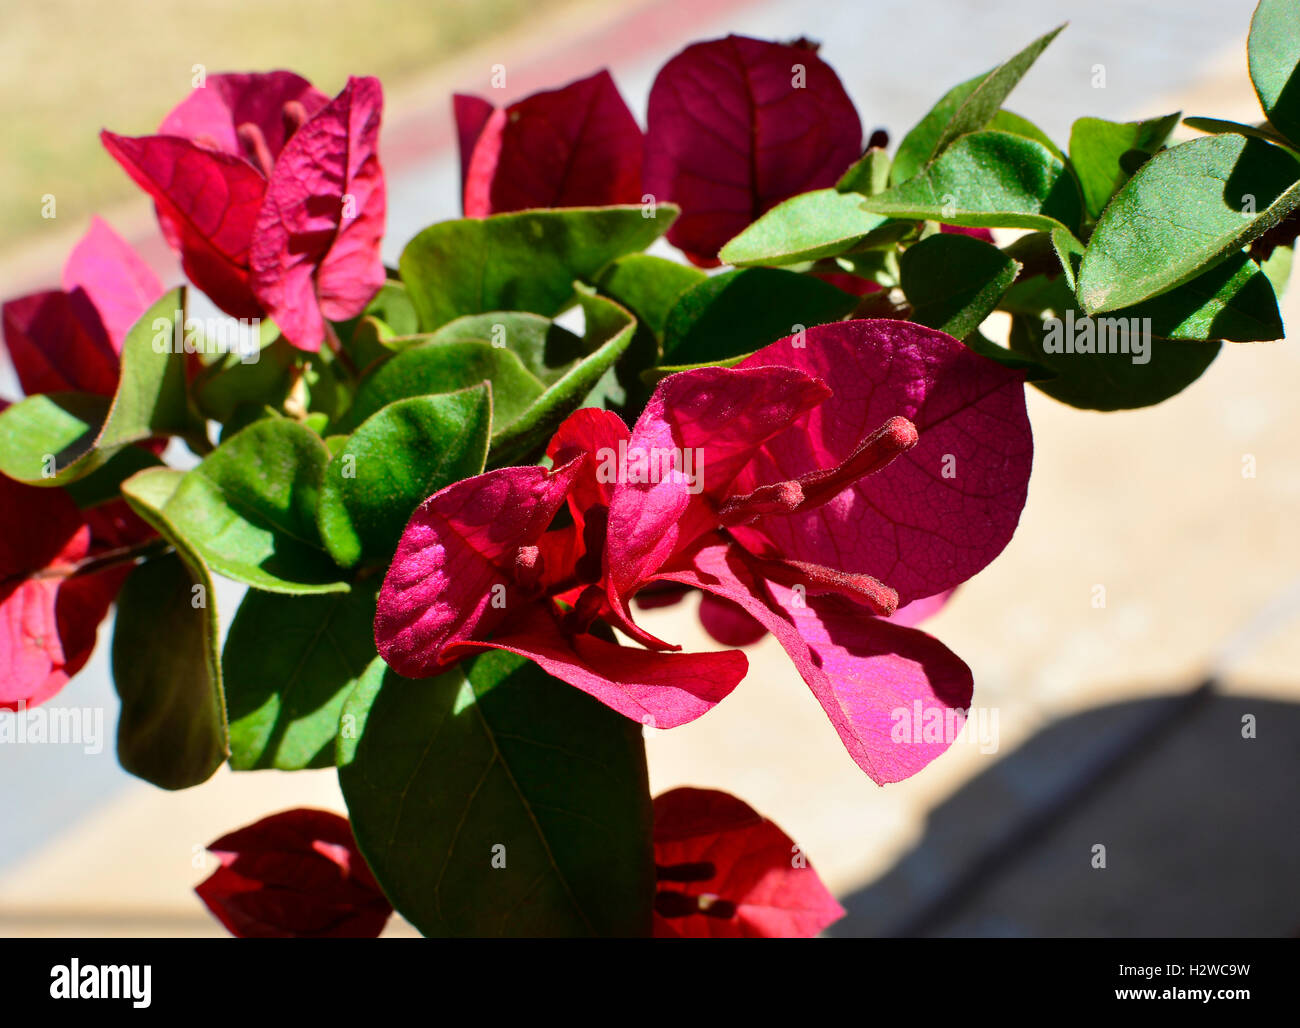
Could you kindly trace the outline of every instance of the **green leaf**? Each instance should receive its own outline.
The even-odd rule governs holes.
[[[1049,336],[1046,323],[1034,317],[1015,315],[1010,339],[1011,349],[1058,372],[1055,378],[1033,382],[1034,386],[1055,399],[1077,408],[1107,411],[1151,406],[1173,396],[1199,378],[1220,351],[1220,342],[1184,342],[1150,337],[1145,363],[1134,363],[1144,355],[1116,352],[1059,352],[1069,342],[1074,344],[1082,312],[1071,310]],[[1095,350],[1099,331],[1110,331],[1111,323],[1122,323],[1129,329],[1129,347],[1133,350],[1133,322],[1128,318],[1108,316],[1091,320],[1091,342],[1086,344]]]
[[[231,766],[238,771],[265,768],[292,770],[333,766],[340,714],[346,699],[371,663],[383,664],[375,652],[373,626],[380,576],[373,576],[347,593],[294,597],[248,590],[231,624],[222,655],[230,720]]]
[[[936,234],[905,250],[900,259],[901,286],[913,308],[913,320],[961,339],[976,331],[981,323],[994,309],[1015,280],[1021,265],[996,247],[982,240],[959,234]]]
[[[363,310],[361,317],[372,317],[382,321],[397,337],[413,334],[419,331],[419,320],[415,305],[405,284],[401,280],[388,279]]]
[[[1150,322],[1150,331],[1155,337],[1187,341],[1217,340],[1252,341],[1281,338],[1283,328],[1273,288],[1255,261],[1239,252],[1207,272],[1170,291],[1136,305],[1111,312],[1115,317],[1144,319]],[[1076,306],[1075,299],[1063,280],[1038,276],[1017,282],[1000,306],[1012,313],[1056,315]]]
[[[548,318],[525,312],[499,311],[459,318],[432,334],[419,337],[424,343],[475,342],[510,350],[530,374],[543,384],[554,382],[585,352],[582,339]]]
[[[888,219],[863,209],[863,195],[856,193],[843,193],[832,187],[804,193],[791,198],[770,209],[722,247],[718,256],[723,262],[739,267],[758,265],[787,265],[838,255],[862,243],[872,232],[885,224]]]
[[[799,328],[839,320],[853,310],[859,299],[815,277],[781,269],[754,267],[711,276],[679,298],[668,319],[664,340],[664,359],[674,364],[708,364],[750,353],[770,343],[794,334]]]
[[[350,437],[325,470],[317,513],[321,537],[334,561],[347,568],[363,559],[390,560],[411,513],[424,499],[453,482],[481,473],[486,457],[492,419],[490,387],[481,384],[459,392],[406,398],[388,405],[370,417]]]
[[[983,129],[997,114],[1007,97],[1043,51],[1065,26],[1061,25],[1035,40],[1021,51],[983,77],[960,103],[939,134],[929,158],[933,161],[960,136]]]
[[[1183,119],[1183,123],[1189,127],[1200,131],[1213,134],[1232,133],[1256,138],[1284,147],[1290,152],[1295,153],[1293,145],[1266,122],[1258,124],[1249,124],[1215,118],[1194,116]]]
[[[997,112],[987,125],[988,130],[1001,131],[1020,136],[1039,142],[1057,158],[1068,165],[1065,155],[1056,144],[1042,129],[1022,116],[1004,109]]]
[[[873,147],[866,150],[863,155],[843,174],[836,184],[835,189],[840,192],[873,195],[884,190],[888,186],[891,161],[886,151],[880,147]]]
[[[1058,227],[1051,230],[1049,234],[1050,241],[1060,263],[1066,281],[1072,292],[1076,287],[1078,272],[1086,247],[1074,234],[1065,228]]]
[[[86,394],[60,393],[31,396],[0,413],[0,472],[19,481],[38,486],[63,485],[92,473],[127,445],[155,436],[175,434],[200,438],[205,429],[201,418],[190,408],[185,387],[185,354],[182,347],[184,287],[168,292],[153,305],[129,331],[123,343],[120,381],[112,401]]]
[[[671,308],[683,292],[707,279],[702,271],[682,263],[651,255],[636,254],[621,258],[610,264],[600,276],[597,285],[601,292],[628,310],[638,322],[632,340],[615,365],[616,381],[623,390],[622,406],[632,418],[647,403],[650,394],[642,377],[643,373],[659,364],[662,357],[662,335]],[[606,404],[612,408],[618,404]]]
[[[925,219],[966,227],[1018,227],[1051,230],[1058,227],[1073,229],[1081,221],[1082,203],[1077,184],[1065,164],[1040,142],[1006,132],[982,131],[963,136],[946,149],[938,159],[904,183],[863,201],[865,210],[902,219]]]
[[[358,317],[340,324],[337,329],[340,339],[345,340],[345,349],[357,367],[365,368],[376,360],[387,356],[392,349],[401,349],[401,343],[392,342],[415,335],[419,330],[418,315],[405,285],[400,280],[388,279]]]
[[[902,140],[895,155],[890,177],[891,184],[902,183],[913,177],[961,135],[985,128],[996,116],[1007,96],[1046,47],[1064,27],[1063,25],[1034,41],[1022,51],[989,72],[966,81],[952,88]]]
[[[1242,253],[1234,253],[1227,260],[1175,289],[1116,313],[1149,318],[1152,332],[1161,337],[1180,340],[1203,340],[1260,341],[1282,339],[1284,330],[1273,287],[1253,259]]]
[[[1163,151],[1144,164],[1108,205],[1091,238],[1080,269],[1078,291],[1083,306],[1091,313],[1131,306],[1196,277],[1278,223],[1300,203],[1300,163],[1285,151],[1256,139],[1228,134],[1199,138]]]
[[[148,468],[161,466],[161,460],[150,451],[140,446],[127,446],[95,471],[66,485],[65,489],[82,510],[121,498],[121,484],[137,472]]]
[[[1261,270],[1268,279],[1274,290],[1275,298],[1279,299],[1284,295],[1291,273],[1294,255],[1294,247],[1289,245],[1275,247],[1270,255],[1260,265]]]
[[[440,331],[374,368],[363,377],[351,405],[330,432],[349,434],[368,418],[397,400],[462,390],[489,381],[493,390],[493,417],[511,421],[520,416],[546,389],[509,348],[481,341],[477,338],[460,338],[461,322],[452,322],[445,331]],[[477,336],[480,326],[474,325],[472,334]],[[508,321],[500,323],[508,334]]]
[[[587,397],[626,350],[634,337],[636,322],[628,311],[580,283],[574,284],[585,319],[584,346],[586,353],[569,365],[559,377],[547,382],[545,390],[531,401],[523,412],[514,418],[494,418],[490,458],[497,466],[522,458],[533,450],[543,446],[563,420],[582,405]]]
[[[207,780],[229,752],[220,659],[220,630],[211,579],[198,556],[172,533],[162,510],[184,473],[161,467],[143,470],[123,484],[122,493],[136,513],[177,546],[177,555],[150,560],[135,570],[118,596],[112,654],[115,687],[123,702],[118,731],[118,758],[126,770],[166,789],[183,788]]]
[[[1035,382],[1057,377],[1057,373],[1038,360],[1014,352],[1010,349],[990,339],[977,330],[963,339],[964,344],[972,351],[1007,367],[1025,373],[1025,382]]]
[[[332,433],[349,433],[388,404],[408,397],[456,392],[489,380],[492,385],[494,419],[499,423],[518,419],[545,390],[544,384],[524,366],[518,355],[508,346],[482,340],[483,329],[492,337],[494,324],[500,324],[505,341],[511,340],[511,329],[519,330],[520,323],[503,314],[497,322],[485,325],[482,319],[456,321],[372,369],[361,380],[351,406],[331,429]],[[514,340],[522,345],[538,336],[519,333]]]
[[[460,316],[497,310],[524,310],[550,317],[563,311],[574,298],[574,280],[591,281],[613,259],[642,250],[667,230],[679,211],[673,205],[661,205],[647,218],[641,205],[535,210],[438,223],[422,231],[408,244],[400,259],[401,272],[424,329],[429,332]]]
[[[751,354],[745,353],[733,357],[695,364],[670,365],[664,364],[645,370],[641,375],[642,381],[651,388],[664,378],[676,373],[708,367],[721,367],[725,368],[734,367],[740,363]]]
[[[367,673],[345,705],[339,736],[339,778],[358,844],[383,889],[399,911],[427,936],[643,936],[649,933],[654,881],[649,793],[639,726],[516,655],[492,651],[425,682]]]
[[[346,591],[349,587],[323,549],[315,519],[318,492],[329,454],[321,439],[304,426],[285,418],[267,418],[249,425],[220,446],[184,476],[162,510],[172,534],[179,536],[207,567],[221,575],[266,591],[289,593]]]
[[[294,366],[302,354],[281,337],[260,350],[255,361],[246,361],[236,354],[230,354],[206,370],[192,385],[197,407],[205,416],[224,423],[233,419],[241,406],[278,407],[282,405],[292,385]]]
[[[705,273],[695,268],[657,256],[635,254],[613,261],[596,281],[600,291],[633,313],[640,325],[646,327],[657,336],[662,335],[670,310],[682,293],[706,279]]]
[[[1126,155],[1135,154],[1142,162],[1161,149],[1177,124],[1180,111],[1163,117],[1134,122],[1120,123],[1092,117],[1078,118],[1072,126],[1069,146],[1070,158],[1081,185],[1089,215],[1094,219],[1098,218],[1111,198],[1131,176],[1132,172],[1125,164]]]
[[[1248,55],[1250,76],[1263,109],[1273,126],[1293,142],[1300,142],[1300,18],[1300,5],[1294,0],[1260,0],[1253,17],[1248,40]]]

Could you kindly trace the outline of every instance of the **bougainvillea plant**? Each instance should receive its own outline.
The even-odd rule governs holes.
[[[98,218],[67,260],[61,287],[4,304],[4,339],[26,397],[0,412],[0,706],[17,713],[51,699],[85,663],[113,603],[112,671],[122,704],[117,754],[127,770],[169,790],[199,785],[226,762],[237,772],[336,767],[350,817],[300,808],[274,815],[211,843],[220,866],[197,893],[232,934],[250,936],[378,935],[395,908],[427,935],[813,936],[843,914],[791,837],[735,796],[692,788],[650,797],[642,734],[704,717],[746,678],[746,644],[774,635],[860,770],[882,786],[921,772],[953,738],[896,732],[899,710],[959,727],[974,695],[970,668],[918,624],[1007,546],[1026,500],[1032,453],[1026,386],[1082,410],[1130,409],[1165,401],[1198,378],[1226,343],[1282,338],[1278,305],[1300,220],[1300,2],[1263,0],[1249,34],[1249,67],[1264,113],[1259,125],[1185,118],[1202,136],[1172,144],[1181,113],[1130,124],[1080,117],[1064,149],[1003,102],[1056,32],[949,92],[892,149],[883,130],[871,134],[816,44],[730,37],[691,44],[658,72],[642,129],[607,71],[509,103],[455,96],[464,218],[430,225],[407,243],[396,268],[381,261],[387,195],[379,151],[382,92],[375,78],[352,78],[332,99],[292,72],[210,75],[147,136],[103,132],[103,145],[150,198],[189,284],[169,288]],[[694,593],[714,649],[692,653],[644,628],[642,612]],[[211,589],[214,574],[248,587],[223,634]],[[197,289],[234,320],[191,316],[186,289]]]

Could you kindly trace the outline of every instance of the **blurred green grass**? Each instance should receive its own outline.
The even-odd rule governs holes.
[[[137,192],[100,145],[97,132],[104,126],[130,136],[154,131],[164,114],[190,91],[194,65],[202,64],[208,72],[292,68],[332,96],[350,74],[376,74],[390,93],[405,81],[431,69],[439,60],[502,32],[527,26],[573,0],[316,0],[2,0],[3,30],[0,34],[0,110],[3,114],[4,159],[0,164],[0,246],[9,249],[51,223],[40,215],[44,194],[56,196],[58,223],[87,216]]]

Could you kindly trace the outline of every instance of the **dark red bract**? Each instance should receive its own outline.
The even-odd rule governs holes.
[[[298,808],[276,814],[224,836],[208,846],[222,866],[195,889],[201,899],[234,936],[258,938],[319,937],[377,937],[393,912],[356,846],[347,819],[326,811]]]
[[[775,204],[804,191],[832,186],[862,151],[862,130],[858,114],[835,72],[817,56],[815,46],[802,42],[786,45],[736,35],[691,45],[669,61],[657,75],[649,100],[643,187],[660,202],[673,202],[683,210],[666,237],[698,264],[712,265],[724,244]]]

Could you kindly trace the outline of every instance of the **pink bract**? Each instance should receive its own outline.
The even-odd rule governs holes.
[[[629,602],[640,589],[671,581],[725,600],[777,637],[823,708],[852,759],[878,783],[896,781],[915,773],[952,742],[895,738],[900,710],[910,718],[916,704],[959,727],[972,692],[971,672],[953,653],[922,631],[888,619],[902,603],[944,592],[975,573],[1006,546],[1025,500],[1032,448],[1020,374],[977,355],[949,336],[909,323],[870,319],[822,326],[762,349],[735,369],[701,368],[664,378],[631,431],[609,412],[580,410],[561,426],[548,452],[556,467],[503,468],[456,484],[432,496],[412,515],[380,593],[375,629],[378,650],[399,673],[422,678],[485,646],[521,654],[627,716],[667,729],[699,716],[726,696],[748,669],[740,652],[685,654],[636,625]],[[548,529],[567,500],[573,524]],[[618,646],[610,627],[638,645]]]
[[[240,319],[270,315],[290,343],[306,351],[317,351],[327,335],[326,320],[345,320],[359,314],[386,277],[380,253],[386,210],[384,178],[376,152],[383,97],[377,78],[351,78],[337,97],[330,101],[292,73],[276,72],[260,75],[213,75],[166,117],[158,135],[133,138],[102,132],[103,145],[155,202],[161,230],[180,257],[187,277],[225,312]]]
[[[3,305],[4,339],[18,378],[26,395],[76,390],[112,397],[119,378],[119,357],[127,331],[163,293],[163,286],[148,265],[98,216],[67,257],[62,274],[63,289],[46,291],[12,299]]]

